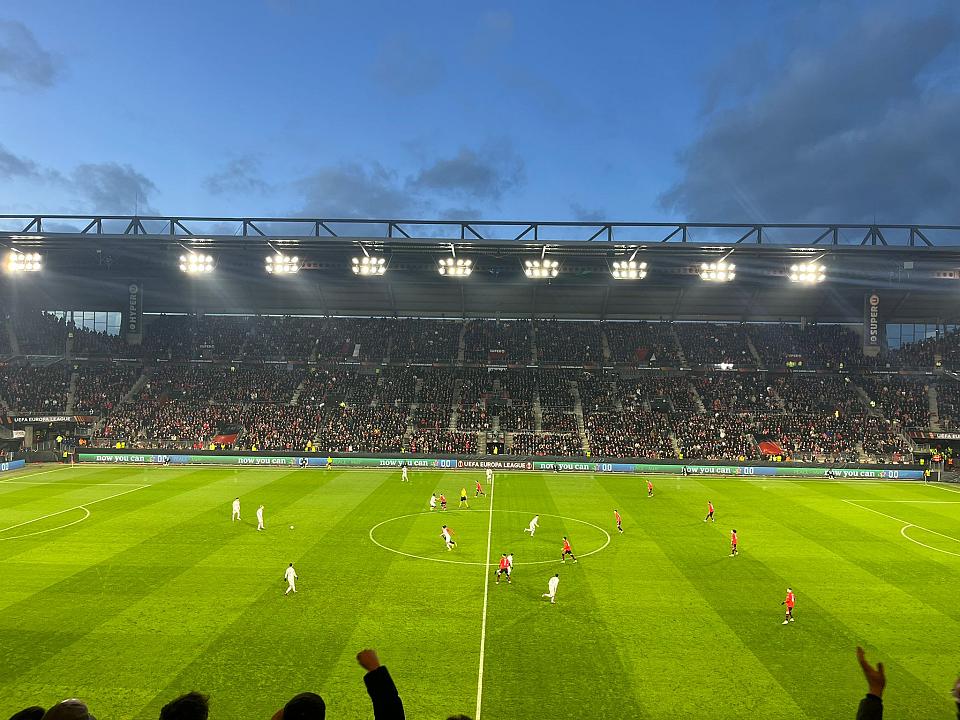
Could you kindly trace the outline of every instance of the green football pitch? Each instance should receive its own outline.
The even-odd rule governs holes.
[[[499,472],[486,497],[472,497],[483,472],[413,470],[408,484],[393,470],[83,467],[30,469],[0,476],[0,713],[78,695],[100,719],[156,718],[162,703],[191,688],[208,692],[214,718],[267,718],[294,693],[311,688],[326,697],[330,718],[371,717],[355,653],[373,646],[391,670],[411,718],[440,719],[457,712],[492,719],[575,718],[851,718],[866,688],[853,652],[859,643],[887,666],[887,717],[923,719],[951,717],[950,688],[960,666],[960,489],[919,483],[656,477],[653,498],[639,476]],[[494,584],[493,568],[504,551],[516,555],[512,584]],[[784,627],[781,601],[789,584],[797,594],[796,621]],[[285,597],[282,574],[290,561],[299,572],[298,592]],[[580,562],[558,563],[563,535],[568,536]],[[429,513],[431,492],[446,493],[451,510]],[[439,536],[443,522],[453,529],[459,547],[449,552]],[[560,572],[556,605],[543,598],[549,577]],[[740,556],[729,557],[729,533],[739,530]],[[242,522],[230,522],[233,497],[242,500]],[[265,505],[266,531],[256,532],[255,509]],[[470,509],[457,510],[460,487],[469,490]],[[708,499],[716,506],[716,523],[703,523]],[[541,526],[533,538],[523,531],[535,513]],[[615,532],[613,509],[622,513],[625,534]]]

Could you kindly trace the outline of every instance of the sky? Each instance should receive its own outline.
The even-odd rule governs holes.
[[[308,2],[304,0],[176,0],[160,3],[31,1],[0,6],[0,214],[31,213],[627,221],[960,223],[960,6],[955,2],[716,0],[653,2]]]

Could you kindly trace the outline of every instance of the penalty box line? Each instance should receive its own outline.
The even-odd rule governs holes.
[[[140,485],[124,491],[116,493],[107,497],[94,500],[84,503],[62,510],[44,515],[0,529],[0,539],[2,539],[2,533],[52,517],[76,510],[81,509],[86,510],[88,505],[99,503],[125,495],[151,486],[149,485]]]
[[[941,549],[927,544],[910,537],[906,532],[909,528],[914,527],[921,530],[944,538],[960,544],[960,539],[954,537],[937,531],[932,530],[923,526],[862,505],[857,501],[843,499],[844,502],[859,508],[901,523],[902,525],[900,532],[901,536],[914,543],[935,551],[954,556],[960,557],[960,553]]]

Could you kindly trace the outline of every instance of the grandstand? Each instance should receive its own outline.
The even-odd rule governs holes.
[[[505,454],[562,458],[911,463],[916,446],[909,435],[955,428],[960,337],[951,322],[960,311],[949,269],[960,253],[930,240],[938,230],[924,227],[758,226],[715,226],[636,224],[477,223],[207,218],[5,218],[24,227],[0,234],[11,246],[43,254],[44,272],[38,276],[3,276],[1,408],[11,415],[77,415],[92,418],[75,432],[94,445],[339,452]],[[884,325],[922,323],[934,331],[896,348],[864,342],[864,287],[880,299]],[[786,281],[789,263],[815,258],[828,270],[826,282],[801,288]],[[698,264],[716,257],[736,258],[737,278],[731,283],[703,282]],[[537,254],[562,259],[560,273],[545,282],[523,277],[523,260]],[[644,280],[620,281],[609,272],[612,257],[644,257],[650,270]],[[215,272],[199,275],[181,273],[177,263],[185,248],[200,248],[215,259]],[[436,273],[436,259],[451,253],[473,259],[474,273],[458,280]],[[279,278],[263,271],[262,255],[298,252],[298,272]],[[384,276],[359,277],[349,272],[352,254],[386,258]],[[122,313],[120,333],[87,327],[81,311]],[[81,234],[42,232],[54,220],[87,227]],[[862,231],[863,241],[845,245],[843,238]],[[221,234],[231,221],[240,235]]]

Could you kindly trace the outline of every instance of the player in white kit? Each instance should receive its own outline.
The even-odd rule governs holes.
[[[402,482],[409,482],[408,473],[408,469],[406,465],[402,466]]]
[[[232,502],[232,521],[238,521],[241,519],[240,514],[240,501],[238,497]]]
[[[430,501],[429,500],[430,511],[434,511],[435,510],[437,505],[437,501],[436,494],[432,494]]]
[[[534,536],[535,532],[539,525],[539,515],[535,515],[529,524],[528,528],[524,529],[524,532],[529,532],[532,538]]]
[[[512,578],[512,572],[514,561],[513,557],[513,553],[509,553],[507,556],[508,569],[507,571],[508,579]]]
[[[264,506],[260,505],[256,511],[256,515],[258,526],[257,531],[264,530],[264,523],[263,516]]]
[[[447,550],[450,551],[456,546],[456,542],[452,539],[452,530],[446,525],[442,525],[442,536],[444,540]]]
[[[559,574],[555,574],[555,576],[551,578],[548,583],[548,593],[542,595],[542,597],[546,597],[550,598],[551,603],[557,603],[555,598],[559,582]]]
[[[288,585],[285,595],[289,594],[291,591],[296,593],[295,581],[299,578],[293,566],[293,563],[290,563],[284,574],[284,579],[287,581]]]

